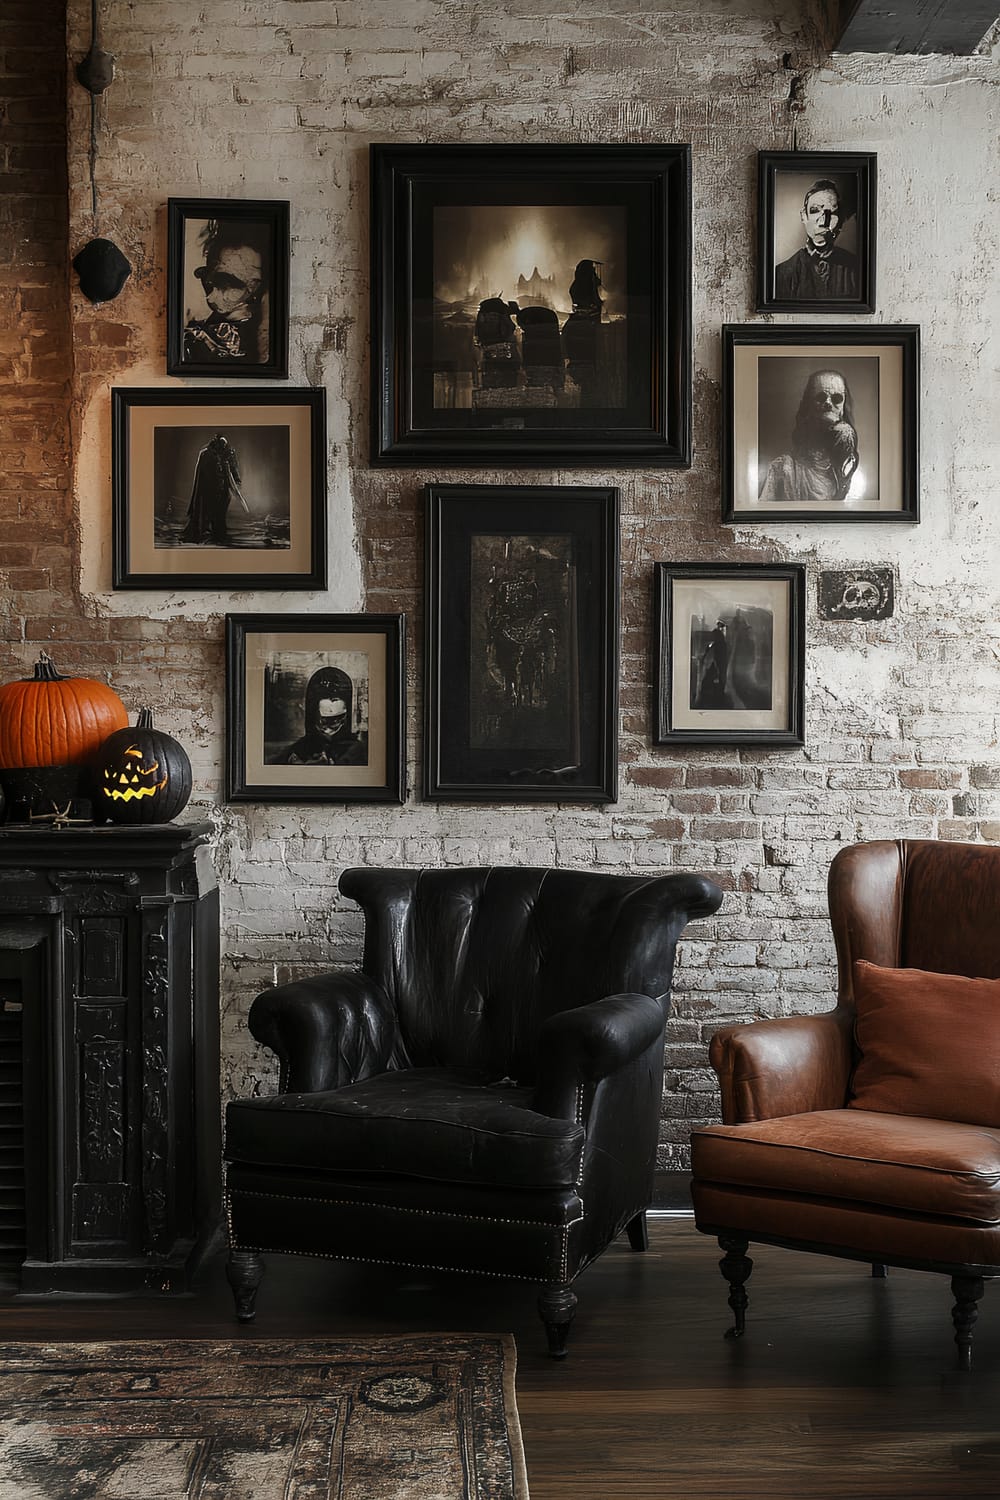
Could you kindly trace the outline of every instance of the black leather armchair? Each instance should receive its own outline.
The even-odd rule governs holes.
[[[362,972],[338,972],[284,985],[256,997],[249,1028],[281,1060],[280,1094],[230,1103],[227,1114],[227,1198],[231,1249],[228,1271],[241,1321],[252,1320],[265,1252],[276,1251],[501,1275],[543,1282],[539,1305],[553,1355],[562,1356],[575,1302],[572,1281],[626,1227],[633,1247],[644,1248],[661,1104],[664,1034],[677,938],[690,918],[711,915],[723,899],[719,887],[703,876],[677,874],[654,878],[536,869],[422,870],[351,869],[342,875],[339,888],[365,910]]]

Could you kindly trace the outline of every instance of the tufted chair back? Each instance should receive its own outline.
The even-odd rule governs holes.
[[[669,996],[675,944],[689,914],[682,901],[669,905],[693,877],[678,875],[650,878],[535,868],[508,868],[413,871],[363,868],[344,871],[339,890],[360,904],[365,914],[364,972],[379,982],[396,1003],[402,1051],[409,1066],[465,1066],[532,1084],[536,1077],[536,1037],[548,1016],[613,993],[634,992],[659,998]],[[702,905],[700,886],[694,903]]]

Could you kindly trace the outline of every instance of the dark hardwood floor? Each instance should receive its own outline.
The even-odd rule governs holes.
[[[959,1497],[1000,1497],[1000,1284],[987,1289],[977,1327],[973,1372],[965,1376],[956,1369],[947,1279],[893,1269],[887,1281],[872,1280],[864,1266],[764,1247],[756,1248],[747,1338],[736,1345],[722,1339],[729,1320],[716,1246],[684,1218],[653,1218],[647,1253],[632,1252],[623,1237],[577,1283],[580,1300],[567,1361],[559,1365],[545,1356],[532,1285],[271,1257],[254,1326],[236,1326],[219,1262],[205,1268],[194,1296],[166,1301],[0,1302],[0,1335],[6,1339],[314,1337],[450,1329],[514,1332],[518,1347],[518,1400],[533,1500],[864,1500],[955,1500]]]

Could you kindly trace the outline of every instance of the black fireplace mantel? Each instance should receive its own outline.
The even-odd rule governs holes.
[[[220,1225],[218,893],[208,847],[211,824],[194,823],[138,826],[0,826],[0,1256],[22,1293],[182,1292]]]

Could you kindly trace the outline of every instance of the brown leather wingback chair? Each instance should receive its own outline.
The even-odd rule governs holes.
[[[228,1268],[241,1321],[252,1319],[264,1253],[271,1251],[526,1278],[543,1284],[539,1305],[553,1356],[562,1356],[575,1302],[573,1280],[624,1229],[634,1249],[645,1249],[645,1211],[651,1199],[661,1105],[664,1043],[676,942],[689,919],[713,914],[723,898],[718,885],[703,876],[674,873],[652,877],[561,870],[498,868],[433,870],[352,869],[340,876],[340,890],[364,908],[365,938],[361,971],[334,972],[286,984],[258,996],[250,1010],[249,1029],[281,1062],[280,1094],[236,1101],[227,1108],[227,1203],[231,1253]]]
[[[735,1321],[729,1337],[744,1333],[751,1240],[870,1262],[877,1276],[889,1265],[950,1273],[955,1297],[953,1317],[961,1367],[970,1368],[972,1328],[984,1279],[1000,1273],[1000,1118],[980,1124],[961,1123],[961,1102],[954,1098],[956,1120],[851,1107],[859,1054],[855,1041],[856,959],[890,970],[906,969],[989,979],[1000,978],[1000,847],[932,841],[879,841],[843,848],[834,859],[829,876],[829,906],[838,959],[838,1004],[832,1012],[728,1027],[714,1035],[709,1054],[721,1086],[723,1124],[696,1130],[692,1136],[693,1197],[697,1228],[719,1238]]]

